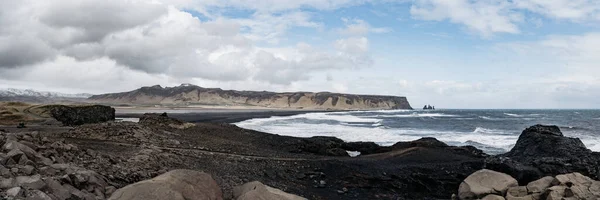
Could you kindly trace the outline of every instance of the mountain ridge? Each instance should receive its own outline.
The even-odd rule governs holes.
[[[324,92],[289,92],[249,91],[225,90],[218,88],[206,88],[190,84],[181,84],[180,86],[172,87],[163,87],[159,85],[142,87],[133,91],[90,96],[89,100],[101,103],[134,104],[183,104],[188,105],[192,104],[207,105],[242,106],[253,106],[271,108],[316,109],[353,110],[382,109],[412,109],[406,97],[379,95],[366,95],[348,94]]]

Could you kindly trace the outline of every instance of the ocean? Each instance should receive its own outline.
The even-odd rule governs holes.
[[[310,113],[284,117],[256,118],[236,123],[235,124],[243,128],[276,134],[299,137],[326,136],[334,136],[346,141],[369,141],[384,145],[392,145],[399,141],[410,141],[425,137],[434,137],[448,144],[457,146],[472,145],[490,154],[500,154],[508,151],[513,147],[522,131],[527,127],[537,124],[558,125],[565,136],[580,138],[587,147],[594,151],[600,151],[600,110],[473,110],[448,109],[444,110],[393,110]]]

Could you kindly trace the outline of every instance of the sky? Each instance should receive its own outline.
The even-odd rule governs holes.
[[[414,107],[431,104],[439,108],[600,108],[600,1],[594,0],[102,0],[1,0],[0,8],[0,88],[13,88],[70,93],[102,93],[127,91],[149,85],[176,86],[184,83],[227,89],[245,90],[333,92],[406,96]]]

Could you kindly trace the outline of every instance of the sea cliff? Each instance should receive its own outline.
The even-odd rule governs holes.
[[[366,95],[345,94],[324,92],[315,93],[309,92],[297,92],[279,93],[264,91],[246,91],[224,90],[217,88],[205,88],[193,85],[184,84],[177,87],[162,87],[158,85],[149,87],[143,87],[139,89],[128,92],[106,94],[90,96],[89,100],[99,103],[112,104],[163,105],[206,105],[229,106],[250,106],[270,108],[298,109],[337,110],[365,110],[388,109],[412,109],[406,97],[392,96]]]

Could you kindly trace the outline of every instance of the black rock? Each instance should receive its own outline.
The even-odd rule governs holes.
[[[49,110],[52,117],[59,121],[63,123],[63,125],[70,126],[87,124],[98,123],[114,120],[115,118],[115,109],[109,106],[98,105],[78,106],[52,105],[50,105],[45,107],[49,109]]]
[[[389,151],[389,148],[385,147],[382,147],[377,144],[373,142],[350,142],[346,143],[343,143],[341,147],[343,149],[349,151],[356,151],[361,152],[361,155],[365,155],[379,153]]]
[[[600,153],[587,149],[580,139],[565,137],[557,126],[535,125],[523,131],[514,147],[507,153],[486,159],[486,168],[509,174],[523,183],[535,180],[545,176],[553,176],[567,173],[578,172],[595,179],[600,179]]]

